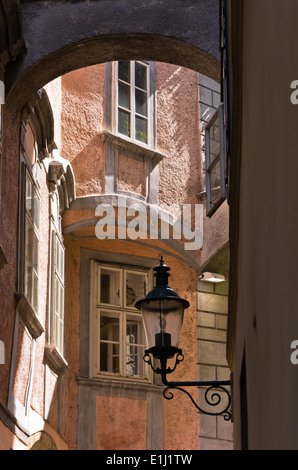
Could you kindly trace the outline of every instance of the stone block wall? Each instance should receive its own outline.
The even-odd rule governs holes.
[[[227,320],[228,307],[227,282],[219,285],[198,281],[198,372],[199,380],[230,380],[230,373],[226,359],[226,342]],[[232,423],[225,421],[222,416],[211,416],[199,413],[199,448],[202,450],[228,450],[233,449],[233,440]],[[209,405],[205,405],[204,398],[205,389],[201,389],[199,393],[199,406],[207,410]]]

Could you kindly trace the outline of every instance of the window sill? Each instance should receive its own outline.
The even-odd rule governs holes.
[[[56,346],[51,345],[47,345],[45,348],[45,360],[47,364],[53,371],[59,375],[62,375],[69,370],[69,367],[67,363],[57,349]]]
[[[147,392],[156,392],[160,394],[161,386],[156,384],[152,384],[149,380],[145,381],[144,380],[140,381],[129,379],[127,380],[124,376],[121,381],[121,377],[114,378],[106,378],[102,377],[92,378],[87,378],[77,377],[77,381],[79,385],[90,386],[95,388],[102,389],[113,390],[114,392],[118,389],[122,391],[129,390],[135,390],[136,388],[139,390],[143,390]]]
[[[99,134],[103,142],[109,142],[134,154],[138,156],[139,158],[142,157],[146,159],[156,160],[158,162],[167,157],[163,154],[139,143],[134,142],[127,139],[126,138],[116,134],[114,134],[106,130],[104,130]]]
[[[15,293],[16,307],[17,305],[18,312],[24,324],[28,329],[33,338],[36,339],[45,331],[38,318],[34,309],[33,309],[24,293]]]

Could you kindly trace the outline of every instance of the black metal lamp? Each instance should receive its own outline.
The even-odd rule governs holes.
[[[169,400],[173,398],[173,393],[167,394],[168,390],[173,389],[182,391],[188,395],[198,410],[206,414],[213,415],[224,415],[225,420],[231,420],[230,408],[231,402],[230,392],[224,387],[230,385],[230,381],[198,381],[168,382],[167,375],[175,370],[178,364],[183,361],[184,357],[181,349],[178,348],[179,338],[183,320],[184,312],[190,305],[188,301],[181,298],[174,290],[169,287],[168,282],[170,268],[164,264],[163,257],[161,257],[159,265],[154,268],[156,281],[155,287],[149,292],[145,298],[136,302],[135,307],[141,311],[143,319],[146,337],[149,347],[145,352],[144,357],[144,361],[149,364],[154,372],[161,375],[162,381],[166,387],[163,392],[164,397]],[[189,387],[187,386],[206,387],[205,396],[206,402],[211,406],[219,406],[224,401],[224,406],[218,411],[214,412],[201,409],[190,394],[181,387]],[[177,356],[173,368],[167,367],[167,360]],[[160,360],[160,368],[154,368],[151,357]],[[222,400],[224,393],[226,400]],[[216,393],[213,389],[217,389]]]

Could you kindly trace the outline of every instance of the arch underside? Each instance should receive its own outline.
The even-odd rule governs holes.
[[[127,60],[140,59],[171,63],[193,69],[218,81],[220,77],[219,10],[217,0],[184,0],[182,9],[180,0],[173,0],[170,5],[164,0],[142,2],[141,8],[139,0],[92,1],[86,2],[33,2],[26,0],[21,3],[23,30],[26,52],[8,65],[6,71],[6,103],[11,115],[15,116],[22,108],[31,95],[53,79],[73,70],[92,65],[120,59]]]

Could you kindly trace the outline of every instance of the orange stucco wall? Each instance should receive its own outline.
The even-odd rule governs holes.
[[[96,450],[142,450],[146,449],[146,432],[147,410],[147,404],[145,400],[139,400],[127,398],[103,397],[96,397]]]
[[[146,258],[158,262],[159,254],[166,252],[165,262],[171,267],[170,286],[182,297],[187,299],[191,305],[185,314],[180,345],[183,349],[185,361],[181,363],[173,375],[173,380],[197,380],[197,284],[196,273],[188,264],[181,251],[177,254],[175,246],[159,240],[145,240],[143,244],[118,240],[97,240],[94,225],[77,230],[64,236],[66,254],[65,277],[65,348],[64,355],[69,367],[65,375],[61,376],[61,395],[60,438],[57,437],[59,404],[57,375],[50,373],[47,377],[47,396],[50,400],[47,421],[44,420],[45,406],[45,375],[44,349],[49,339],[48,332],[50,256],[49,251],[49,189],[45,167],[41,169],[41,214],[39,308],[38,317],[46,331],[36,340],[31,405],[36,422],[33,427],[36,432],[46,427],[60,448],[76,449],[78,444],[79,390],[78,379],[80,372],[80,258],[82,248]],[[157,64],[157,150],[167,155],[159,165],[159,182],[158,199],[160,204],[198,204],[197,193],[201,190],[202,178],[200,164],[200,141],[197,102],[197,74],[189,70],[165,64]],[[104,65],[97,65],[69,73],[47,86],[56,122],[59,154],[71,162],[75,178],[77,197],[103,194],[105,182],[105,145],[99,134],[104,128]],[[104,396],[99,394],[96,398],[96,420],[95,445],[97,449],[146,449],[147,403],[145,399]],[[8,123],[6,127],[6,144],[13,149],[12,162],[3,170],[4,188],[8,193],[13,188],[10,196],[12,204],[0,212],[1,221],[11,222],[12,236],[2,238],[1,242],[10,263],[0,271],[0,279],[5,277],[5,284],[14,292],[16,279],[16,262],[18,199],[15,182],[20,144],[13,139],[19,125]],[[163,422],[164,449],[198,449],[198,416],[188,398],[178,393],[172,402],[164,400],[163,413],[159,418]],[[146,197],[146,162],[139,160],[133,160],[122,151],[118,157],[118,190]],[[19,339],[26,338],[25,342],[19,342],[14,391],[20,402],[24,404],[24,394],[27,384],[31,342],[20,328]],[[94,209],[73,210],[69,208],[63,216],[63,226],[68,227],[76,222],[96,218]],[[6,403],[10,368],[8,362],[0,376],[0,400]],[[10,314],[5,320],[11,333],[15,311],[13,298],[3,296],[3,302]],[[11,336],[4,334],[6,357],[10,358]]]
[[[5,347],[5,364],[1,365],[0,382],[0,400],[5,404],[7,400],[12,342],[12,335],[14,323],[15,307],[14,293],[16,288],[17,262],[17,255],[16,251],[17,243],[18,211],[18,194],[19,160],[19,132],[20,120],[19,116],[13,123],[4,108],[3,117],[3,150],[5,147],[5,166],[2,162],[0,223],[1,239],[1,244],[7,260],[7,264],[0,270],[0,291],[1,311],[6,314],[1,315],[1,339],[4,343]]]
[[[78,196],[82,196],[87,194],[102,193],[104,189],[104,147],[99,134],[103,127],[104,105],[104,65],[97,65],[74,71],[62,77],[62,95],[61,106],[62,110],[61,129],[61,144],[60,151],[62,156],[71,162],[75,174],[76,182],[76,191]]]

